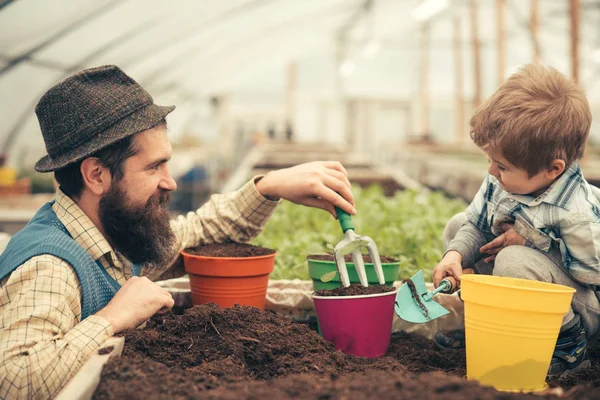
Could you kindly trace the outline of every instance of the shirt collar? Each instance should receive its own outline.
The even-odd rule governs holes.
[[[78,244],[96,260],[109,253],[110,257],[113,261],[118,261],[112,248],[99,230],[91,220],[75,202],[60,189],[56,191],[55,202],[52,207],[58,218],[66,228],[69,233],[76,242]]]
[[[530,206],[536,206],[542,202],[560,207],[564,209],[569,210],[570,203],[574,197],[573,195],[582,178],[582,174],[578,163],[574,162],[565,170],[563,174],[550,185],[546,191],[539,196],[535,198],[533,196],[521,195],[512,195],[512,197],[521,202]]]

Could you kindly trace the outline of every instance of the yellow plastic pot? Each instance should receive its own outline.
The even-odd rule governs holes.
[[[575,289],[561,285],[521,279],[483,275],[463,275],[461,279],[462,295],[465,305],[465,315],[467,378],[476,380],[485,385],[490,385],[501,391],[536,391],[546,388],[545,380],[564,314],[568,311]]]
[[[0,186],[6,187],[10,187],[14,185],[16,180],[16,170],[15,168],[5,167],[0,167]]]

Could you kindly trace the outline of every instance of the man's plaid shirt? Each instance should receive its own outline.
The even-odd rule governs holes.
[[[104,318],[93,315],[81,321],[81,292],[77,275],[68,263],[54,256],[41,254],[28,260],[0,283],[0,398],[34,398],[45,399],[53,397],[80,368],[83,364],[113,333],[112,327]],[[213,195],[209,202],[195,212],[191,212],[172,221],[171,226],[177,238],[176,250],[208,243],[216,243],[228,240],[243,242],[250,240],[259,233],[278,203],[264,198],[256,188],[254,179],[237,192],[224,195]],[[131,277],[131,264],[120,254],[115,252],[86,214],[67,196],[59,188],[53,209],[75,241],[104,266],[109,273],[118,283],[123,284]],[[143,269],[141,274],[153,279],[158,278],[167,267],[161,269]]]
[[[472,263],[481,258],[479,248],[501,234],[501,225],[506,222],[514,223],[515,230],[540,252],[548,253],[552,246],[556,246],[560,251],[566,272],[576,281],[596,291],[600,290],[600,202],[583,176],[578,164],[574,163],[542,194],[537,197],[511,194],[505,191],[493,176],[488,175],[466,212],[469,222],[474,225],[481,235],[470,235],[458,234],[456,240],[450,243],[450,250],[457,250]]]

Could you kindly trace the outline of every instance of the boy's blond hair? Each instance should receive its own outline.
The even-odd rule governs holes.
[[[591,113],[588,102],[582,89],[575,83],[553,68],[529,64],[524,66],[501,86],[496,93],[477,109],[470,121],[470,135],[474,142],[483,150],[490,149],[501,152],[508,161],[517,167],[527,170],[530,177],[550,166],[553,160],[558,159],[564,160],[567,167],[583,155],[591,123]]]

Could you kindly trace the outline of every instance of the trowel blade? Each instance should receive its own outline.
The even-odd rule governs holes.
[[[424,323],[448,314],[450,312],[431,298],[427,301],[423,296],[427,291],[423,275],[420,269],[410,280],[414,283],[416,294],[421,300],[421,305],[416,300],[411,289],[407,283],[403,283],[397,294],[395,302],[395,312],[403,320],[414,323]]]

